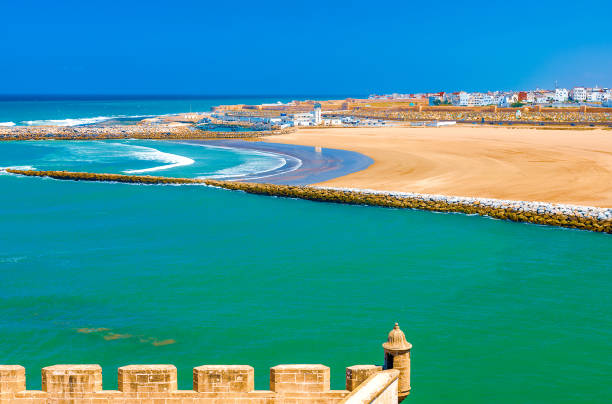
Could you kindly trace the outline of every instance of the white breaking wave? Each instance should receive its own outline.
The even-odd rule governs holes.
[[[238,148],[223,146],[187,143],[180,143],[183,144],[208,148],[229,150],[241,154],[251,156],[256,155],[275,159],[275,164],[270,164],[269,160],[251,160],[239,165],[216,171],[215,174],[195,177],[198,179],[216,179],[231,178],[250,179],[248,180],[263,178],[270,176],[293,171],[302,166],[302,161],[295,157],[279,153],[258,151],[256,150],[243,150]],[[283,167],[288,165],[288,160],[293,161],[293,166],[281,172],[277,171]],[[276,171],[274,174],[266,175],[264,174]]]
[[[125,170],[124,173],[140,173],[157,171],[194,164],[194,160],[184,156],[163,152],[154,148],[126,143],[119,143],[99,141],[90,141],[86,142],[70,143],[59,142],[53,146],[58,151],[44,157],[46,162],[51,162],[56,165],[61,162],[94,163],[112,163],[116,162],[120,159],[148,161],[162,163],[162,165],[140,169]],[[31,143],[31,147],[48,147],[48,144]]]
[[[90,124],[94,124],[113,119],[128,118],[144,118],[155,117],[159,115],[113,115],[111,116],[103,116],[83,118],[50,119],[48,120],[35,120],[21,121],[19,124],[29,126],[74,126]],[[8,122],[13,124],[8,126],[14,126],[15,122]]]
[[[37,120],[23,121],[22,124],[29,126],[73,126],[98,123],[115,118],[110,116],[98,116],[100,117],[84,118],[74,118],[51,120]]]
[[[180,155],[163,152],[153,148],[148,147],[123,144],[123,145],[135,148],[138,150],[130,152],[130,156],[134,157],[140,160],[161,162],[166,164],[149,168],[126,170],[122,172],[132,174],[158,171],[178,167],[190,165],[196,163],[193,159]]]
[[[7,127],[13,126],[17,125],[13,122],[9,122],[11,121],[7,122],[0,122],[0,127]]]
[[[271,165],[269,160],[251,160],[236,166],[216,171],[216,173],[208,178],[217,178],[240,177],[245,177],[279,169],[286,165],[287,161],[283,158],[277,157],[276,165]]]
[[[14,175],[10,173],[9,173],[5,171],[6,169],[25,170],[35,170],[35,167],[28,165],[24,165],[22,166],[12,166],[0,167],[0,175]]]

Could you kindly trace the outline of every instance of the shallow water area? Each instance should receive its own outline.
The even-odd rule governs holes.
[[[172,177],[197,177],[214,178],[232,170],[251,174],[273,170],[286,164],[284,157],[273,153],[266,153],[210,146],[198,147],[182,143],[150,140],[138,140],[112,141],[102,140],[100,141],[12,141],[0,143],[0,167],[10,167],[29,166],[41,170],[57,170],[105,173],[149,175],[158,175]]]

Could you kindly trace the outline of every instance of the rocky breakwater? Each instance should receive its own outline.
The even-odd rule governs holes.
[[[47,177],[64,180],[99,181],[144,184],[198,184],[262,195],[296,198],[315,201],[360,205],[415,209],[442,212],[472,214],[513,221],[586,230],[598,232],[612,233],[612,209],[547,203],[463,197],[397,192],[388,192],[371,190],[302,186],[294,186],[200,179],[89,173],[78,172],[22,170],[8,168],[4,170],[9,173],[28,176]]]
[[[190,125],[175,126],[171,125],[157,125],[153,126],[139,125],[126,125],[124,126],[110,126],[106,127],[92,126],[64,127],[45,126],[33,127],[0,127],[0,140],[41,140],[48,139],[63,140],[144,139],[191,139],[256,138],[272,135],[277,135],[291,132],[293,129],[230,132],[226,131],[207,131],[198,129]]]
[[[475,214],[505,220],[588,230],[598,232],[612,233],[612,209],[567,205],[562,205],[538,202],[511,201],[492,199],[475,198],[395,192],[386,192],[370,190],[320,187],[307,187],[205,180],[206,184],[234,190],[240,190],[248,193],[305,199],[310,200],[338,203],[416,209],[440,212],[452,212],[468,214]]]
[[[117,174],[92,173],[82,172],[54,171],[21,170],[8,168],[3,171],[10,173],[27,176],[46,177],[63,180],[110,182],[132,183],[139,184],[203,184],[204,180],[197,179],[151,176],[137,176]]]

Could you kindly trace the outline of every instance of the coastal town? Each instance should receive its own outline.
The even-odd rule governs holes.
[[[381,126],[405,122],[415,126],[444,126],[463,123],[537,124],[606,126],[612,124],[612,89],[595,87],[556,88],[551,90],[501,91],[477,92],[450,92],[372,95],[365,99],[349,98],[342,100],[290,101],[292,102],[254,105],[222,105],[214,108],[211,117],[219,122],[240,122],[276,126],[280,128],[317,126],[321,127],[362,126]]]
[[[496,105],[500,107],[505,107],[529,105],[536,105],[560,107],[569,107],[579,105],[599,106],[608,107],[612,106],[612,88],[588,87],[560,88],[555,86],[553,90],[540,89],[517,91],[503,91],[469,92],[463,91],[408,94],[401,94],[397,93],[381,95],[369,95],[370,100],[407,100],[416,104],[466,106],[483,106]]]

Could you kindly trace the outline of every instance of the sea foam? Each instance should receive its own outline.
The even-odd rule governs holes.
[[[12,166],[0,167],[0,175],[14,175],[14,174],[6,172],[6,169],[25,170],[35,170],[35,167],[28,165],[22,165],[18,166]]]
[[[104,116],[81,118],[50,119],[46,120],[35,120],[21,121],[19,125],[32,126],[74,126],[95,124],[114,119],[131,118],[147,118],[156,117],[159,115],[114,115],[110,116]],[[14,126],[15,122],[6,122],[13,125],[5,125],[7,126]],[[1,122],[0,126],[2,126]]]
[[[219,170],[210,175],[201,176],[195,177],[198,179],[231,179],[250,180],[257,179],[288,172],[298,169],[302,164],[301,160],[292,156],[279,153],[267,152],[251,150],[246,151],[238,148],[224,146],[186,143],[180,143],[212,149],[220,149],[229,150],[247,156],[248,161],[238,165]],[[260,157],[266,157],[275,159],[272,163],[268,160],[257,159],[253,159],[253,155]],[[284,170],[280,170],[284,167],[288,167]]]
[[[82,118],[53,119],[51,120],[33,120],[20,122],[27,126],[74,126],[90,124],[98,123],[115,118],[111,116],[98,116],[100,117]]]
[[[236,166],[216,171],[216,173],[208,178],[213,178],[244,177],[277,170],[285,166],[288,162],[283,158],[274,156],[276,159],[275,164],[270,164],[270,160],[252,159]]]
[[[10,122],[0,122],[0,127],[9,127],[17,125],[13,122],[9,121]]]
[[[183,166],[194,164],[195,160],[184,156],[162,152],[156,149],[142,146],[125,145],[137,148],[138,150],[130,152],[130,155],[140,160],[153,161],[157,161],[168,164],[142,169],[135,169],[122,171],[125,173],[132,174],[150,172],[158,171]]]

